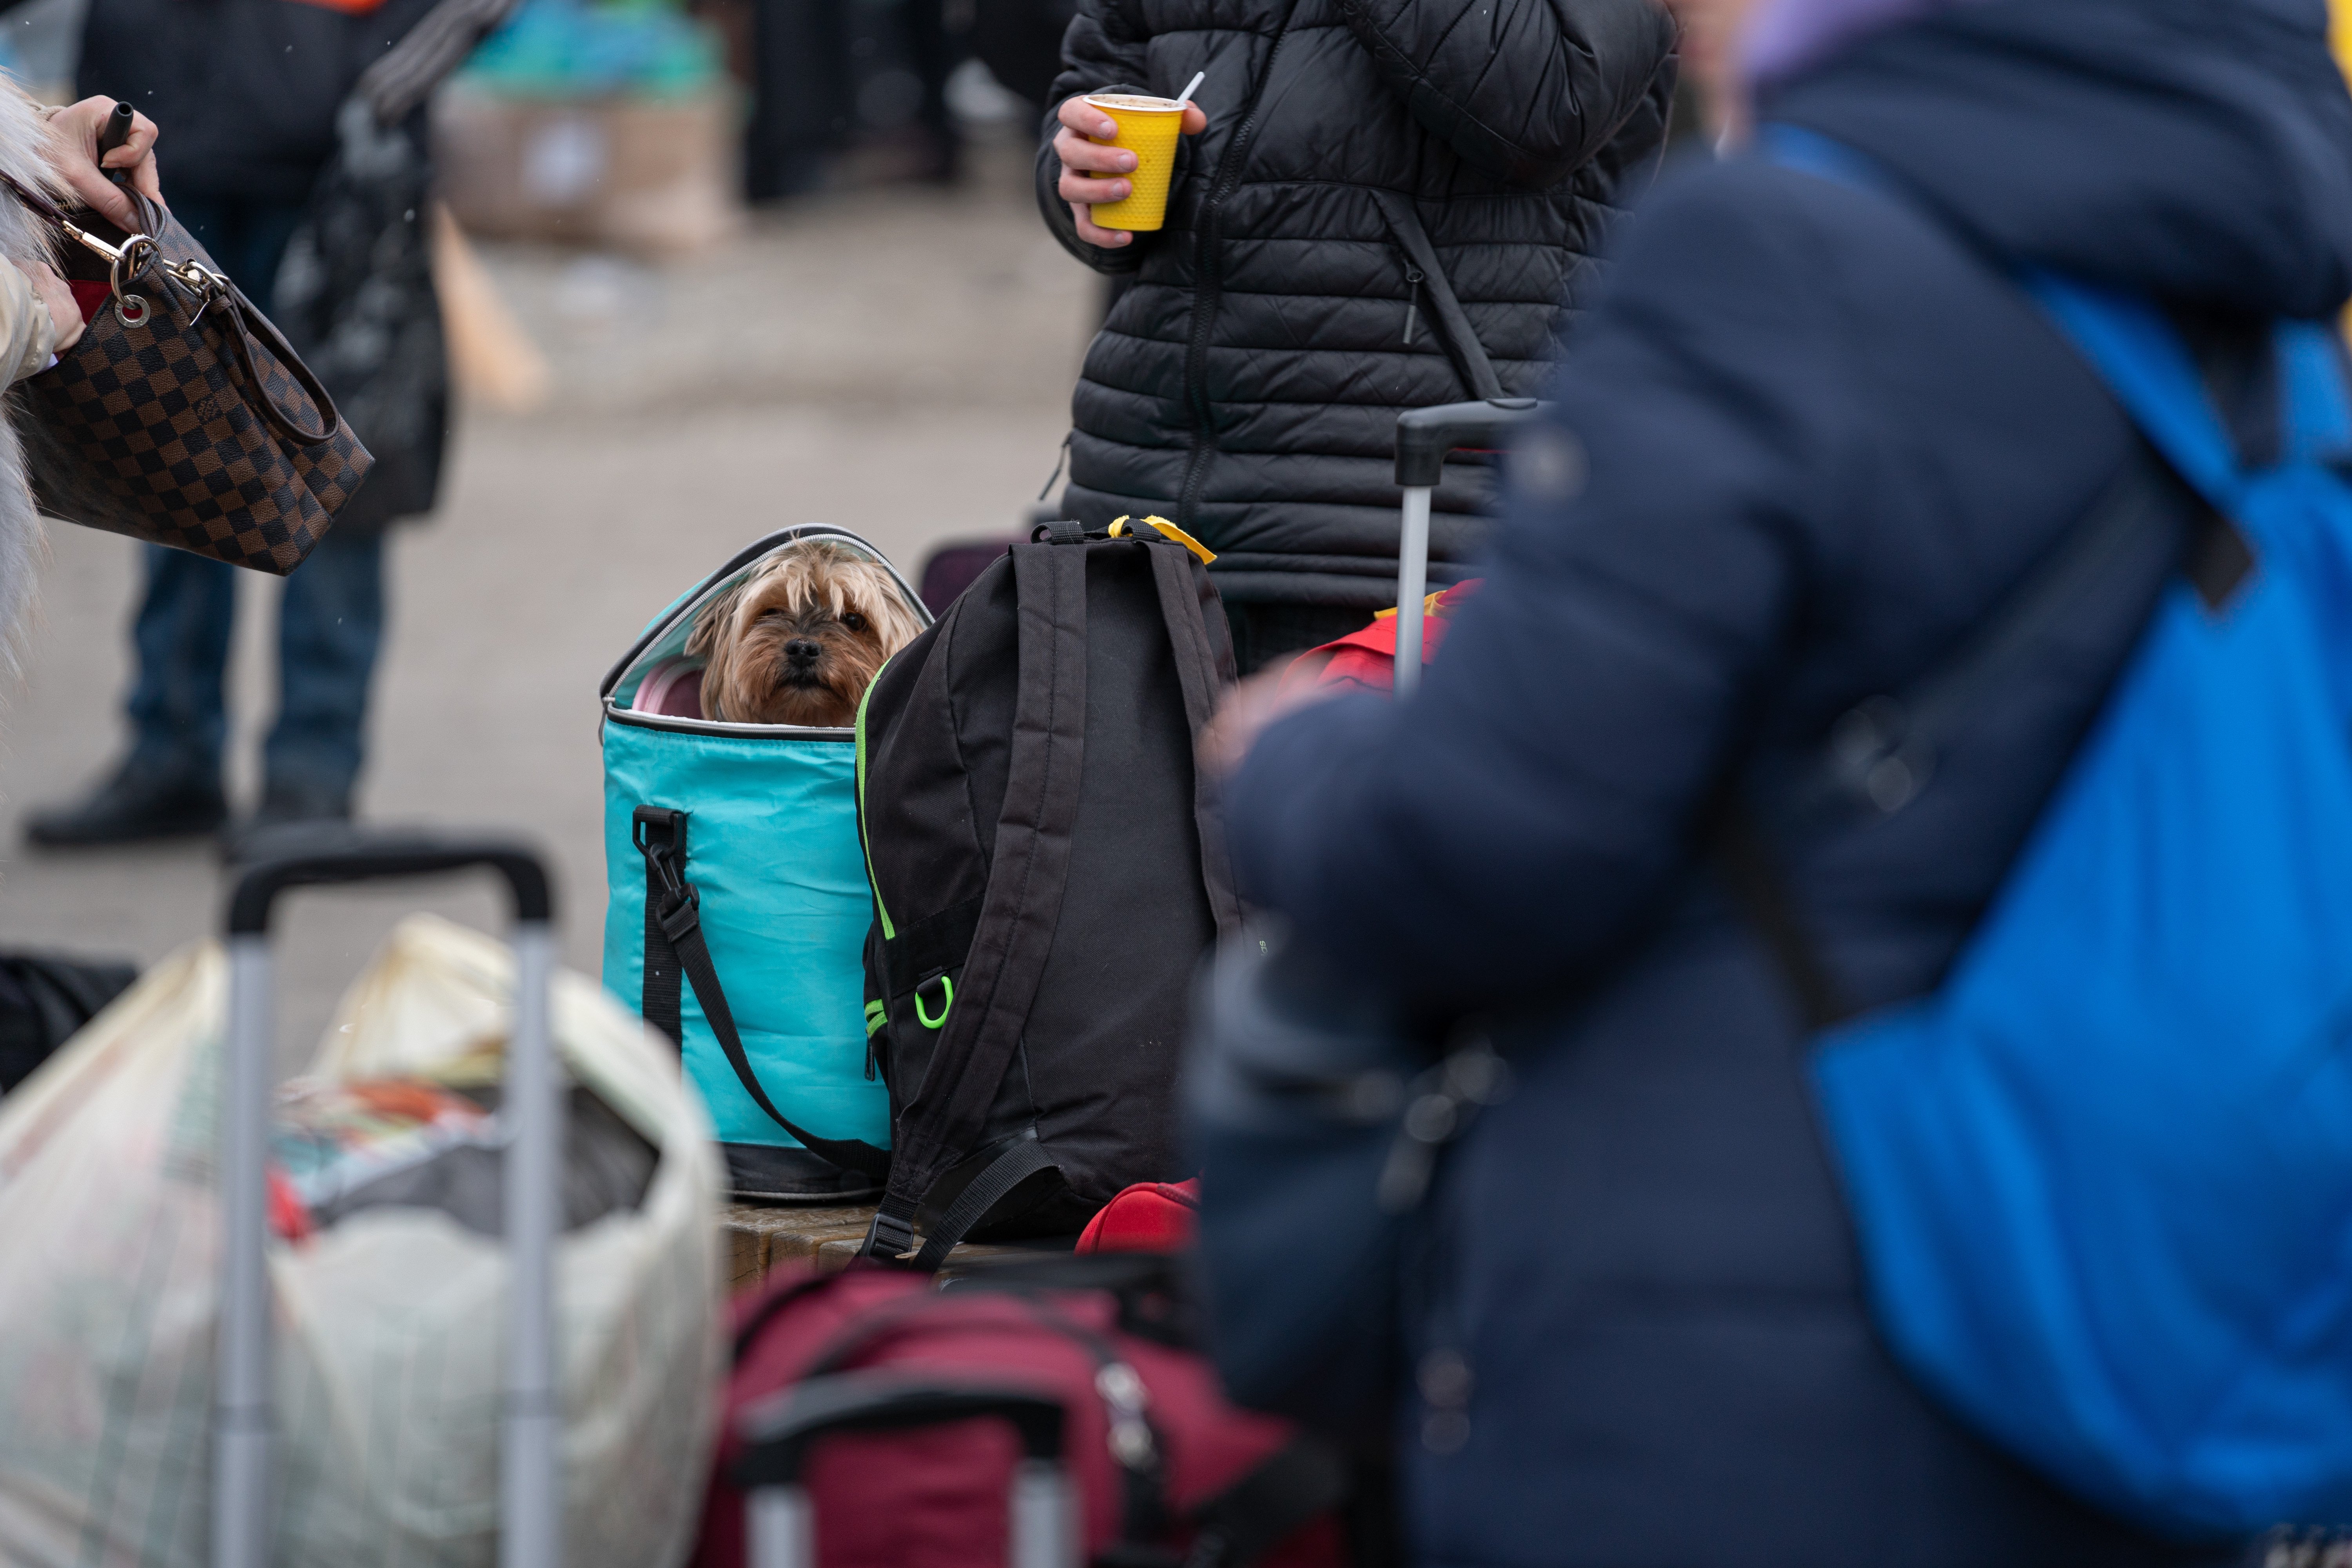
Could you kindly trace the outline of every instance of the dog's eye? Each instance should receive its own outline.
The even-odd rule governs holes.
[[[859,613],[852,611],[845,614],[842,618],[843,625],[851,631],[859,631],[864,629],[866,624],[866,618]]]

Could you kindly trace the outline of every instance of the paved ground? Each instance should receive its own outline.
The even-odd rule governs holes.
[[[566,948],[574,964],[594,970],[604,900],[595,684],[646,618],[742,541],[790,521],[829,521],[865,531],[910,572],[936,539],[1015,527],[1051,468],[1066,424],[1067,391],[1095,310],[1094,279],[1044,237],[1030,203],[1024,153],[1008,144],[992,150],[966,190],[846,192],[761,220],[729,253],[657,272],[611,260],[513,250],[491,255],[492,268],[558,373],[551,406],[528,417],[467,417],[439,518],[393,544],[394,621],[373,721],[363,812],[376,820],[520,826],[551,847],[560,867]],[[135,563],[131,546],[110,536],[57,528],[27,679],[0,713],[0,943],[128,953],[150,962],[213,928],[219,873],[208,845],[65,856],[28,854],[16,831],[23,811],[82,785],[115,754]],[[399,911],[425,906],[493,930],[501,915],[488,891],[461,884],[419,892],[301,897],[287,924],[282,1036],[289,1056],[317,1033],[342,984]],[[245,582],[236,674],[236,793],[252,795],[254,743],[273,705],[272,582]]]

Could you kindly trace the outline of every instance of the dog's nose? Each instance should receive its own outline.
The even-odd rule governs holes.
[[[787,658],[795,663],[814,663],[823,653],[822,645],[812,638],[796,637],[787,641],[783,648]]]

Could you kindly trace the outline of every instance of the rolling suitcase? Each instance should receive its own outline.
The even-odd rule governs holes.
[[[1396,697],[1406,698],[1417,688],[1422,672],[1432,497],[1447,458],[1456,452],[1493,452],[1501,447],[1511,430],[1538,417],[1547,406],[1534,398],[1505,397],[1410,410],[1399,416],[1394,472],[1402,495],[1394,685]]]
[[[846,1373],[814,1378],[746,1418],[746,1455],[738,1470],[748,1490],[749,1568],[817,1568],[814,1509],[803,1482],[806,1461],[819,1439],[835,1434],[907,1430],[992,1416],[1011,1426],[1023,1452],[1006,1498],[1008,1568],[1079,1568],[1078,1506],[1064,1469],[1065,1407],[1055,1396],[1018,1386],[872,1373]]]
[[[1162,1257],[1066,1257],[969,1270],[942,1289],[907,1270],[857,1268],[832,1276],[789,1271],[737,1302],[729,1411],[691,1568],[1075,1568],[1083,1563],[1201,1568],[1336,1568],[1349,1561],[1345,1519],[1355,1475],[1338,1450],[1285,1422],[1232,1406],[1195,1341],[1195,1322],[1176,1260]]]
[[[268,1143],[273,1081],[273,985],[268,927],[277,899],[292,889],[414,878],[485,867],[504,878],[514,900],[515,1011],[500,1103],[513,1120],[504,1194],[506,1234],[513,1258],[500,1462],[500,1560],[505,1568],[556,1568],[561,1562],[560,1408],[555,1380],[553,1256],[561,1220],[561,1155],[564,1110],[551,1045],[549,1000],[554,954],[548,874],[536,853],[509,840],[352,835],[315,838],[241,870],[226,917],[230,969],[224,1106],[219,1135],[224,1236],[218,1356],[213,1430],[213,1568],[264,1568],[269,1560],[272,1403],[271,1304],[268,1274]]]

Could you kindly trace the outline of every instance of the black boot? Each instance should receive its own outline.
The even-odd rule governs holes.
[[[96,847],[204,835],[216,831],[226,817],[226,802],[217,778],[193,770],[155,765],[133,757],[85,799],[37,811],[25,819],[24,837],[34,845],[54,848]]]

